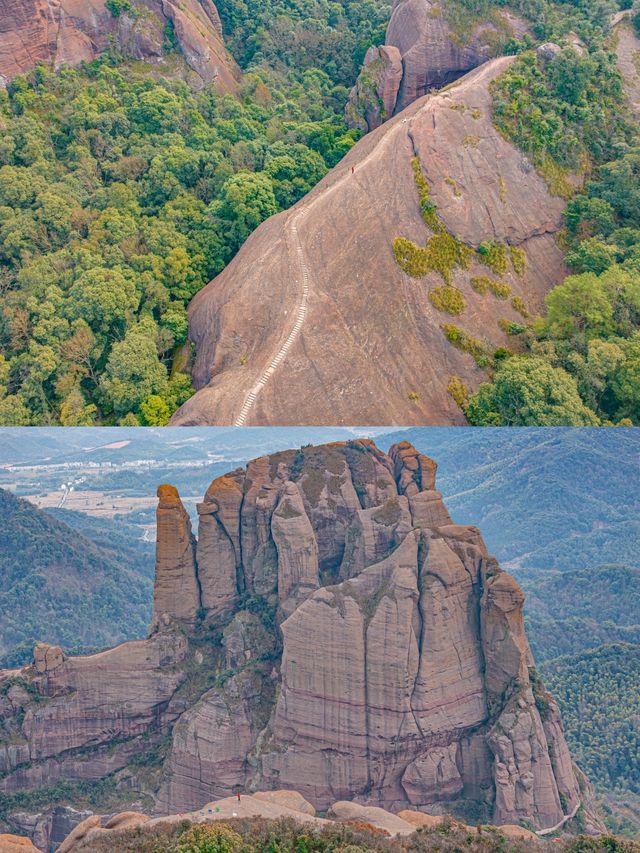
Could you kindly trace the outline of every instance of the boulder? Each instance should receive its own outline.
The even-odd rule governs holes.
[[[307,801],[303,796],[296,791],[283,790],[277,791],[269,791],[255,792],[252,796],[256,799],[264,800],[286,808],[315,817],[316,811],[312,804]]]
[[[566,276],[565,259],[553,235],[563,227],[564,200],[553,195],[524,155],[493,126],[491,84],[508,66],[514,57],[500,57],[484,64],[441,93],[419,100],[358,142],[332,171],[299,203],[259,225],[222,273],[194,297],[189,308],[190,339],[195,343],[194,386],[199,390],[172,416],[172,425],[242,424],[283,425],[330,423],[464,424],[465,416],[448,391],[454,375],[472,392],[490,376],[469,353],[451,344],[442,325],[453,322],[490,352],[513,344],[498,320],[522,321],[512,302],[477,292],[472,280],[494,275],[475,250],[488,241],[502,244],[506,266],[501,281],[535,313],[543,311],[545,295]],[[395,257],[394,243],[399,237],[423,248],[432,235],[422,216],[416,179],[418,165],[442,225],[472,251],[469,267],[453,269],[451,282],[463,296],[465,309],[455,320],[435,308],[429,297],[433,289],[444,286],[442,276],[434,271],[411,278]],[[413,492],[411,469],[405,469],[403,489]],[[261,496],[267,507],[276,496],[270,486]],[[318,500],[334,500],[328,482],[326,494],[318,490]],[[318,543],[321,575],[326,540]],[[300,257],[309,293],[301,288]],[[379,465],[382,480],[394,475]],[[324,475],[306,474],[308,482]],[[250,318],[262,317],[259,328]]]
[[[10,834],[0,834],[0,853],[39,853],[38,849],[35,847],[30,839],[22,836],[18,836]]]
[[[345,822],[355,822],[368,824],[378,829],[384,830],[389,836],[408,835],[415,831],[415,826],[398,816],[379,807],[365,806],[354,802],[344,801],[338,801],[330,806],[327,812],[328,817]]]

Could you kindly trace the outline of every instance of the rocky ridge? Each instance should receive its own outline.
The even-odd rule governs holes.
[[[50,63],[55,68],[92,61],[109,47],[114,46],[127,57],[157,64],[165,59],[168,29],[172,33],[185,63],[185,77],[194,88],[213,83],[223,92],[235,92],[239,78],[239,70],[224,46],[219,15],[212,0],[134,0],[118,4],[116,15],[103,0],[0,0],[0,85],[5,84],[15,76],[29,71],[39,62]]]
[[[490,86],[513,58],[501,57],[484,64],[443,92],[419,100],[361,140],[309,194],[289,210],[265,221],[250,237],[222,273],[196,295],[189,306],[190,336],[196,347],[194,383],[199,390],[171,419],[174,425],[227,424],[464,424],[464,415],[448,391],[452,375],[474,390],[488,377],[481,360],[446,337],[449,324],[461,329],[490,355],[499,347],[513,348],[508,324],[522,322],[521,309],[535,315],[543,310],[545,294],[566,275],[563,255],[553,236],[562,226],[563,200],[552,195],[527,158],[493,127]],[[398,237],[422,249],[430,238],[421,197],[426,185],[429,208],[450,237],[464,244],[465,263],[440,273],[433,268],[410,275],[397,259],[393,248]],[[462,309],[454,318],[431,300],[446,276],[462,297]],[[505,263],[497,272],[484,263],[480,247],[501,253]],[[416,182],[418,170],[425,184],[419,192]],[[487,279],[502,297],[486,290]],[[508,257],[521,259],[516,271]]]
[[[454,525],[435,487],[436,464],[404,442],[384,454],[368,440],[279,452],[213,481],[200,505],[197,543],[176,490],[163,485],[159,490],[156,593],[152,632],[147,640],[131,642],[94,656],[68,658],[56,647],[37,645],[31,666],[0,673],[0,793],[9,794],[65,780],[71,783],[111,778],[117,790],[153,799],[156,815],[185,812],[234,791],[295,789],[316,808],[325,809],[339,799],[392,810],[469,813],[501,825],[526,820],[540,830],[557,824],[580,805],[588,808],[588,785],[570,761],[557,706],[537,679],[523,626],[521,589],[487,552],[477,527]]]

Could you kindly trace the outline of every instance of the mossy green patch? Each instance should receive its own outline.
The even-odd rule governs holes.
[[[480,367],[486,367],[489,363],[489,357],[483,345],[464,330],[452,324],[442,324],[441,328],[447,339],[450,343],[458,349],[471,355]]]
[[[525,319],[530,319],[530,314],[523,299],[519,296],[514,296],[511,301],[512,307]]]
[[[436,288],[429,293],[429,298],[436,309],[454,316],[461,314],[465,309],[466,305],[463,295],[460,290],[447,284],[446,286]]]
[[[505,245],[494,241],[483,241],[478,248],[478,256],[480,261],[491,269],[496,274],[501,276],[505,274],[507,270],[507,249]]]
[[[447,387],[447,391],[459,407],[464,411],[468,400],[468,389],[458,376],[455,375],[451,376]]]
[[[516,246],[510,246],[509,252],[510,252],[511,263],[515,273],[519,276],[523,275],[526,269],[526,263],[527,259],[524,250]]]
[[[447,285],[450,284],[453,271],[457,268],[465,269],[469,266],[473,253],[471,249],[447,232],[443,231],[430,237],[425,247],[419,247],[405,238],[396,238],[393,244],[394,254],[399,265],[405,272],[413,277],[420,278],[430,272],[436,272],[440,274]]]
[[[485,294],[490,291],[496,296],[501,299],[505,299],[509,297],[511,293],[511,289],[509,285],[487,276],[477,276],[471,278],[471,285],[474,290],[481,294]]]

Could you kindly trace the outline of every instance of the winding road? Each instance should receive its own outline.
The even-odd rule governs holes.
[[[577,812],[581,805],[581,801],[578,800],[573,810],[569,814],[564,816],[562,820],[552,827],[537,831],[535,832],[539,836],[545,836],[552,833],[556,831],[566,824],[570,820],[574,818]]]
[[[300,299],[294,312],[295,321],[288,335],[243,401],[240,411],[233,425],[239,427],[244,425],[259,396],[273,375],[286,358],[300,335],[308,312],[310,288],[313,278],[306,262],[303,248],[299,237],[298,226],[318,202],[325,199],[350,179],[355,179],[348,162],[344,174],[330,186],[316,195],[310,203],[302,204],[286,225],[293,242],[299,268],[299,277],[295,283],[302,282]],[[433,109],[441,97],[449,97],[454,91],[457,97],[465,92],[468,86],[482,83],[487,77],[492,78],[504,67],[512,61],[514,57],[499,57],[484,64],[469,73],[452,87],[430,96],[424,109]],[[380,157],[390,142],[396,138],[397,133],[421,107],[414,106],[420,102],[418,100],[404,111],[412,113],[404,118],[397,117],[386,125],[386,132],[382,138],[360,162],[354,164],[356,174],[371,161]]]

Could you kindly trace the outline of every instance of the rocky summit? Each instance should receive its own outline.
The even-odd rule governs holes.
[[[524,820],[539,831],[564,824],[581,807],[589,819],[589,786],[568,755],[558,708],[537,675],[523,626],[523,592],[489,554],[477,527],[454,524],[436,487],[436,464],[404,441],[384,453],[368,440],[290,450],[261,458],[212,482],[198,508],[198,537],[174,487],[159,487],[154,617],[149,637],[92,656],[68,657],[57,647],[37,645],[32,665],[0,673],[0,791],[7,795],[64,781],[84,787],[108,777],[117,795],[147,799],[159,815],[187,812],[231,793],[295,789],[318,810],[344,800],[397,812],[453,813],[468,820],[512,825]]]

